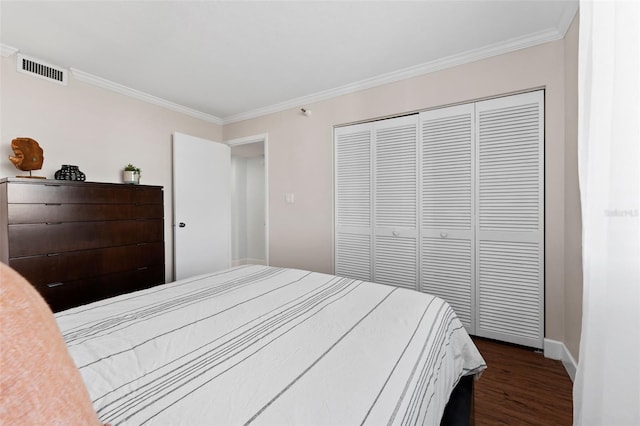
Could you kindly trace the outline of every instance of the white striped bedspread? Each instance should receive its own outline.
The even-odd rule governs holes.
[[[301,270],[249,265],[183,280],[60,312],[56,317],[71,354],[81,372],[100,420],[111,424],[212,425],[268,424],[277,425],[438,424],[452,390],[462,376],[480,373],[485,367],[484,361],[449,305],[434,296],[409,290]]]

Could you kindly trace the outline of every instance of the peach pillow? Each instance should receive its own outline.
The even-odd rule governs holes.
[[[47,304],[38,293],[23,277],[0,261],[0,425],[24,424],[39,425],[48,424],[71,425],[100,425],[81,376],[68,351],[53,315]]]

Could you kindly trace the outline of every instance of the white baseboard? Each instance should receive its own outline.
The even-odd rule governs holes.
[[[563,359],[562,361],[564,366],[572,381],[574,383],[577,370],[577,363],[573,357],[564,344],[563,343],[564,353]]]
[[[548,358],[562,361],[564,367],[572,381],[574,381],[577,369],[577,363],[563,342],[561,342],[544,338],[544,356]]]
[[[261,265],[266,265],[266,261],[263,259],[243,258],[245,259],[233,259],[232,262],[232,267],[233,267],[250,264]]]

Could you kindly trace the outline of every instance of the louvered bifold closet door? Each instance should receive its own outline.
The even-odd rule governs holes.
[[[420,208],[421,242],[420,286],[422,291],[441,297],[451,305],[469,333],[474,333],[475,318],[474,299],[474,211],[473,168],[474,146],[474,104],[470,104],[428,111],[420,114],[420,139],[421,203]]]
[[[374,123],[374,237],[374,282],[414,289],[418,289],[418,251],[417,240],[418,230],[417,205],[418,189],[417,142],[418,114],[409,116],[379,121]]]
[[[335,274],[341,276],[369,281],[372,280],[372,148],[372,137],[373,125],[369,123],[339,128],[335,129],[334,139],[335,147],[335,215],[336,236],[335,247]]]
[[[477,312],[476,335],[539,348],[543,348],[544,254],[543,240],[544,226],[544,92],[539,91],[476,103],[477,151],[476,177],[477,181],[477,223],[476,246]]]

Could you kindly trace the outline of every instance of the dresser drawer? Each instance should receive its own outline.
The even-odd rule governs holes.
[[[8,204],[8,224],[50,223],[84,221],[96,221],[142,219],[162,219],[164,214],[163,204],[54,204]]]
[[[159,187],[150,187],[131,185],[126,185],[79,183],[16,183],[9,184],[7,191],[7,203],[29,203],[94,204],[128,204],[132,203],[149,204],[163,204],[163,194]]]
[[[137,269],[162,264],[164,257],[164,242],[159,242],[132,245],[63,253],[54,255],[45,255],[14,258],[10,259],[9,265],[23,276],[33,285],[44,285],[54,282],[60,282],[76,280],[95,276]]]
[[[164,283],[164,264],[142,270],[129,271],[99,276],[88,279],[54,283],[35,287],[47,302],[54,312],[60,311],[106,298],[147,288]]]
[[[40,224],[17,224],[8,226],[8,236],[10,248],[10,258],[74,251],[135,244],[142,242],[152,242],[163,241],[164,232],[162,219],[146,220],[88,222]]]

